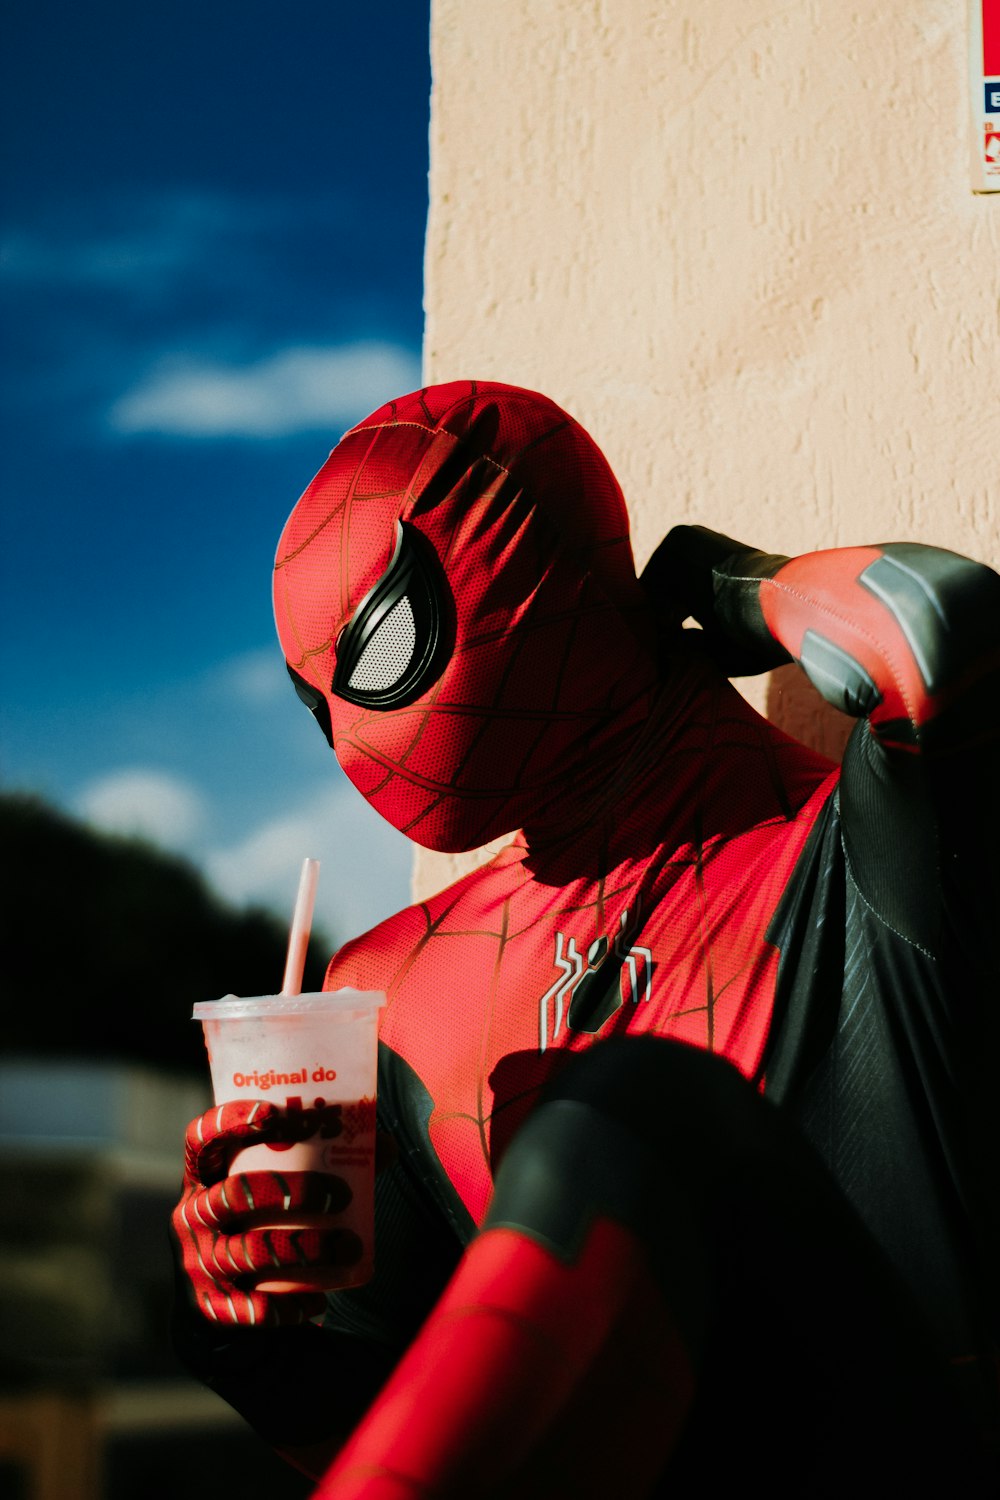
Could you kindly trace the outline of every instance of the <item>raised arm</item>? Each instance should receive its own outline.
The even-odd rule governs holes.
[[[881,744],[906,751],[981,741],[1000,728],[1000,577],[987,566],[945,550],[914,543],[895,543],[819,551],[795,558],[766,554],[703,527],[674,527],[652,559],[642,579],[653,600],[675,598],[706,630],[707,640],[730,675],[767,670],[785,661],[796,660],[826,701],[854,717],[866,717]]]
[[[989,567],[944,550],[909,542],[819,551],[796,558],[768,555],[703,527],[674,527],[653,557],[641,580],[667,634],[688,614],[703,627],[705,644],[727,675],[745,675],[795,660],[829,704],[862,720],[847,744],[839,793],[845,851],[862,897],[887,926],[934,955],[954,941],[979,969],[995,968],[994,930],[999,903],[997,846],[1000,842],[1000,577]]]

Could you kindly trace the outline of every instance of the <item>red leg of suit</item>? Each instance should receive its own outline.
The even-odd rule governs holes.
[[[645,1250],[633,1233],[606,1219],[593,1222],[575,1260],[570,1265],[519,1230],[488,1229],[472,1244],[438,1306],[368,1414],[316,1490],[316,1500],[459,1500],[478,1500],[516,1494],[520,1500],[617,1496],[615,1500],[636,1500],[649,1493],[678,1436],[694,1394],[694,1377],[689,1357],[648,1268]]]

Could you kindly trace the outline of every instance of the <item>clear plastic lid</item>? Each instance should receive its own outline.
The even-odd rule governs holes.
[[[328,992],[310,992],[294,995],[275,995],[251,997],[226,996],[220,999],[195,1003],[191,1017],[200,1021],[215,1019],[227,1020],[271,1016],[275,1017],[328,1012],[332,1015],[342,1015],[375,1011],[387,1003],[385,993],[346,988]]]

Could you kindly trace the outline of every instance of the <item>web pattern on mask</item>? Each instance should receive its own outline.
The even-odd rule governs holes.
[[[472,847],[523,820],[520,808],[505,816],[505,805],[539,797],[571,747],[596,728],[608,706],[586,673],[611,625],[623,616],[615,595],[631,577],[631,609],[637,606],[624,505],[603,457],[583,430],[541,397],[470,383],[445,410],[427,405],[431,392],[393,404],[348,436],[339,483],[316,481],[297,509],[276,563],[276,607],[289,664],[328,698],[337,756],[358,788],[396,827],[432,847]],[[349,705],[331,694],[337,636],[354,608],[389,564],[390,523],[411,518],[432,541],[458,600],[460,638],[439,682],[411,706],[389,712]],[[465,408],[478,414],[492,403],[501,410],[503,444],[517,455],[517,474],[447,430]],[[563,531],[567,463],[575,483],[580,535],[568,545]],[[629,658],[619,668],[626,677],[634,670]],[[625,650],[638,659],[635,640]]]

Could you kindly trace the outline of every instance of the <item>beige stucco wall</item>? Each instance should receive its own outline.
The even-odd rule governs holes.
[[[639,565],[673,521],[696,520],[777,552],[902,537],[936,543],[1000,564],[1000,198],[970,192],[967,11],[962,0],[794,0],[433,0],[430,212],[426,256],[425,379],[492,378],[541,389],[572,411],[605,448],[629,499]],[[821,716],[785,675],[748,693],[780,721],[835,751],[840,729]],[[455,874],[455,862],[428,854],[418,862],[417,887],[430,890]]]

